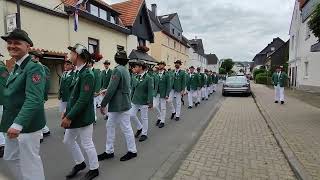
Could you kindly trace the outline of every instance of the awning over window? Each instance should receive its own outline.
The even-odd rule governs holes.
[[[129,62],[143,61],[148,64],[156,65],[158,62],[151,56],[146,53],[136,50],[132,50],[132,51],[129,56],[130,60]]]

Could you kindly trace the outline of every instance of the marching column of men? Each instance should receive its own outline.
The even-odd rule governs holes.
[[[114,158],[115,128],[119,124],[126,141],[127,152],[119,161],[127,161],[138,156],[135,137],[141,142],[148,139],[149,109],[154,108],[157,115],[156,126],[162,129],[165,125],[166,120],[167,102],[171,111],[170,119],[180,120],[183,95],[188,94],[189,109],[199,105],[202,98],[207,99],[213,93],[216,82],[214,74],[205,69],[205,73],[196,72],[192,65],[187,72],[181,69],[182,62],[178,60],[174,62],[175,70],[166,70],[166,62],[159,62],[154,70],[148,71],[148,66],[144,61],[139,61],[132,64],[132,74],[130,75],[127,65],[129,60],[125,51],[120,47],[114,57],[117,66],[113,70],[109,68],[110,62],[106,60],[103,64],[105,68],[103,71],[93,68],[94,62],[86,47],[80,44],[68,48],[70,52],[70,60],[66,60],[64,64],[64,71],[60,79],[60,86],[58,94],[59,104],[59,111],[61,115],[61,127],[65,129],[63,142],[69,151],[74,162],[74,166],[66,176],[68,178],[75,178],[80,171],[86,170],[85,157],[82,153],[80,147],[85,151],[89,164],[89,171],[80,179],[89,180],[99,176],[99,161]],[[0,114],[2,118],[0,126],[0,157],[3,150],[5,159],[17,180],[44,180],[45,178],[40,152],[40,141],[43,135],[50,134],[49,130],[46,126],[44,104],[48,99],[48,93],[50,81],[50,70],[39,62],[43,55],[36,52],[28,52],[33,43],[25,31],[17,29],[1,38],[7,42],[7,49],[11,57],[16,60],[13,72],[9,74],[4,63],[0,60]],[[100,113],[106,116],[106,140],[105,151],[98,155],[92,138],[93,134],[93,126],[97,119],[96,110],[100,106]],[[134,135],[131,121],[136,125],[137,131]],[[140,110],[141,118],[136,117]],[[80,139],[81,144],[79,145],[76,139]]]

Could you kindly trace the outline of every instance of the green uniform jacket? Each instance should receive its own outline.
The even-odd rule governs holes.
[[[72,82],[74,75],[75,74],[74,71],[71,71],[68,75],[67,72],[64,72],[62,76],[60,81],[59,98],[62,102],[68,102],[71,92],[70,86]]]
[[[70,85],[71,90],[72,89],[70,97],[67,104],[66,113],[66,117],[72,121],[70,126],[68,129],[80,128],[83,127],[87,126],[91,124],[95,121],[94,108],[93,102],[94,90],[94,80],[95,78],[93,72],[86,67],[84,67],[77,73],[75,73],[74,77]]]
[[[131,87],[130,84],[131,81],[130,74],[126,66],[119,65],[113,70],[111,78],[110,83],[107,89],[106,94],[101,104],[102,107],[106,107],[107,104],[109,104],[108,111],[111,112],[120,112],[127,111],[131,109],[130,90]]]
[[[168,74],[170,79],[170,86],[171,88],[170,89],[172,89],[174,81],[174,71],[170,70],[172,71],[167,71]],[[170,90],[170,91],[171,91],[172,90]]]
[[[195,73],[191,74],[190,76],[190,74],[188,75],[187,82],[187,89],[188,91],[193,90],[199,90],[197,89],[201,86],[199,85],[200,83],[200,79],[199,74]]]
[[[48,95],[50,87],[50,70],[47,66],[43,65],[42,65],[44,69],[46,77],[45,92],[44,96],[44,100],[47,101],[48,99]]]
[[[217,75],[212,75],[213,83],[214,84],[218,84],[219,78]]]
[[[31,56],[28,56],[22,63],[19,67],[15,67],[14,71],[10,75],[7,81],[5,90],[4,91],[4,109],[0,129],[1,132],[7,132],[8,128],[14,123],[21,125],[23,128],[21,133],[30,133],[35,132],[40,130],[44,127],[46,123],[45,119],[44,106],[44,98],[46,79],[44,69],[41,64],[36,61],[32,60]]]
[[[212,76],[208,74],[207,77],[207,85],[208,87],[213,84],[213,80]]]
[[[273,72],[272,79],[273,85],[276,86],[279,84],[280,84],[280,87],[284,87],[286,82],[288,78],[287,74],[283,72],[281,72],[280,76],[280,78],[276,72],[274,74]]]
[[[135,87],[133,87],[134,91],[133,92],[132,103],[134,104],[141,105],[145,105],[152,104],[153,102],[153,94],[154,90],[152,77],[149,74],[145,73],[140,79],[138,78],[137,77],[138,81]]]
[[[5,65],[1,60],[0,62],[0,105],[3,105],[4,103],[4,91],[8,76],[9,76],[9,74]]]
[[[158,74],[159,73],[154,72],[153,74],[152,72],[153,85],[154,89],[153,90],[153,96],[156,97],[157,95],[157,91],[159,86],[159,82],[160,80]]]
[[[100,74],[101,74],[100,70],[98,69],[93,68],[92,70],[94,75],[94,91],[95,93],[99,93],[101,89],[101,78]]]
[[[199,79],[199,86],[200,88],[204,87],[205,83],[205,77],[203,73],[198,73],[200,81]]]
[[[186,75],[185,71],[181,70],[180,69],[177,75],[174,70],[173,75],[173,88],[175,92],[180,92],[185,90],[186,86]]]
[[[102,71],[100,76],[101,78],[101,89],[107,89],[109,85],[112,73],[112,71],[110,68],[106,73],[106,70],[104,70]]]
[[[162,76],[160,78],[160,74],[158,73],[155,74],[155,81],[158,83],[155,83],[155,88],[154,86],[155,91],[155,95],[156,97],[159,93],[160,94],[160,98],[164,98],[169,97],[169,94],[171,90],[170,86],[171,84],[170,80],[170,76],[168,72],[164,71]]]
[[[138,83],[137,75],[132,73],[131,76],[130,91],[130,100],[132,100],[134,89],[137,85]]]
[[[155,76],[155,72],[150,72],[150,71],[147,73],[151,79],[152,83],[152,88],[153,86],[152,93],[153,98],[155,94],[155,87],[156,83],[159,83],[154,81],[156,81]]]

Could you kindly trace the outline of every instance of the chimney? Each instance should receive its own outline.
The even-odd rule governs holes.
[[[157,15],[157,4],[151,4],[152,12],[156,17]]]

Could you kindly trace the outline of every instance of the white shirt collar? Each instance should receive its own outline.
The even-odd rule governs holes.
[[[21,65],[25,59],[30,55],[28,54],[25,55],[20,59],[16,61],[16,63],[18,66],[22,66]]]
[[[141,78],[142,77],[146,74],[146,71],[142,72],[144,73],[139,74]]]
[[[159,74],[163,74],[164,72],[164,70],[158,72]]]
[[[78,71],[81,71],[86,65],[87,64],[83,64],[75,69]]]

